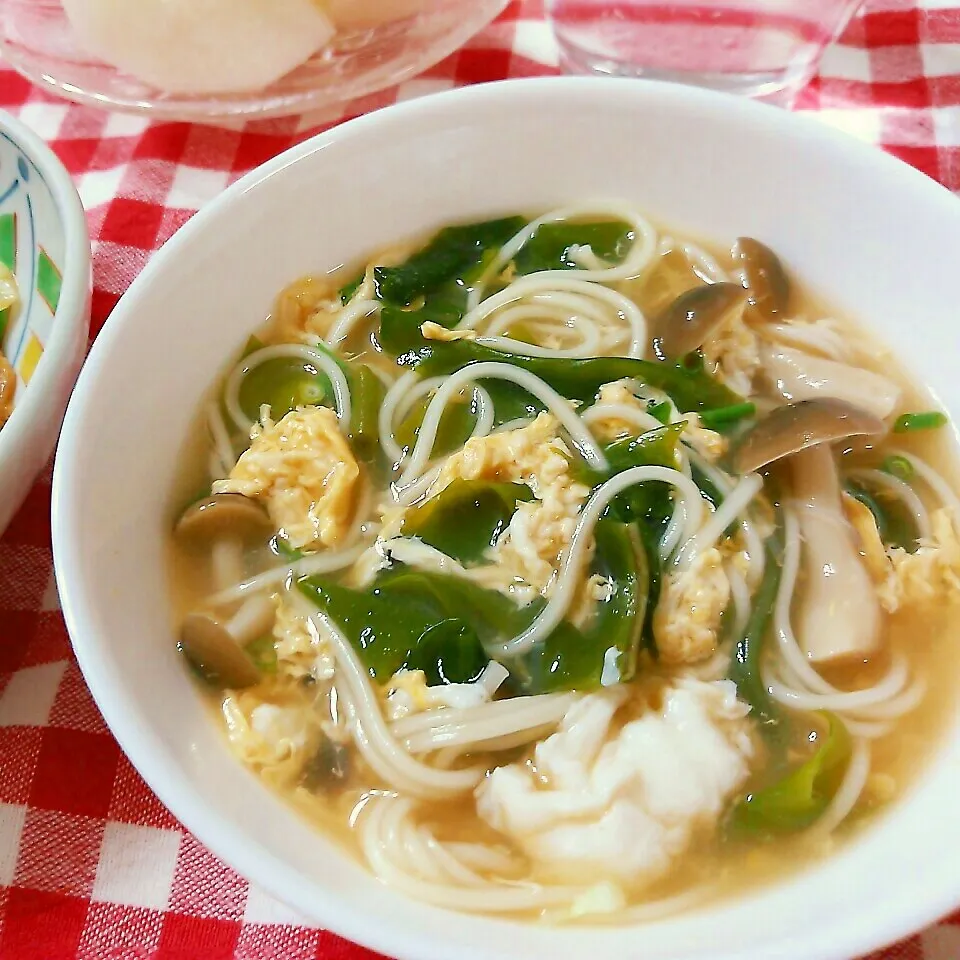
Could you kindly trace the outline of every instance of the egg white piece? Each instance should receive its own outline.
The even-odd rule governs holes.
[[[129,75],[169,93],[186,94],[238,93],[263,89],[305,62],[334,37],[335,27],[319,5],[309,0],[112,0],[63,0],[64,9],[80,40],[90,53]]]
[[[416,14],[427,5],[427,0],[328,0],[324,5],[337,27],[344,30],[363,29],[372,27]]]

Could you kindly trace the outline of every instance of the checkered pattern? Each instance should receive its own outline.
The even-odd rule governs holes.
[[[49,521],[50,473],[39,481],[0,544],[0,960],[361,960],[374,955],[313,927],[217,861],[173,819],[140,779],[107,731],[72,658],[52,577]],[[50,143],[76,179],[94,240],[94,335],[147,259],[201,206],[239,176],[316,130],[309,118],[254,123],[231,130],[178,124],[151,124],[140,118],[107,114],[55,101],[0,65],[0,106],[13,111]],[[960,191],[960,0],[876,0],[826,55],[821,74],[802,94],[798,107],[892,152],[955,191]],[[402,87],[352,104],[344,116],[457,85],[556,72],[556,51],[538,0],[516,0],[504,15],[458,54]],[[960,960],[960,914],[870,959],[875,960]]]

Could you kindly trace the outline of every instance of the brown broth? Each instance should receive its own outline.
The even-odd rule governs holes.
[[[851,664],[830,671],[827,680],[851,690],[875,681],[895,650],[907,655],[913,671],[927,681],[928,691],[920,706],[898,722],[893,732],[873,743],[871,777],[866,791],[854,814],[830,838],[782,837],[770,842],[719,833],[698,838],[677,869],[665,881],[643,891],[636,901],[668,895],[711,878],[727,897],[804,868],[879,818],[885,808],[902,796],[918,778],[955,711],[956,676],[960,667],[960,621],[953,606],[935,606],[922,610],[907,610],[885,618],[886,653],[875,662]],[[326,797],[313,794],[293,782],[272,785],[304,816],[355,856],[362,856],[351,822],[364,798],[386,787],[360,765],[345,788]],[[927,460],[958,490],[960,473],[950,430],[894,435],[891,444],[853,446],[843,456],[844,463],[876,465],[888,445],[899,446]],[[275,312],[258,334],[265,343],[283,342],[324,296],[329,296],[343,277],[300,280],[281,294]],[[212,589],[204,556],[185,551],[171,541],[169,566],[173,616],[179,621],[186,612],[201,605]],[[468,803],[440,803],[425,808],[424,818],[442,839],[506,843],[480,819]],[[207,473],[205,428],[199,416],[180,458],[182,466],[170,504],[171,521],[195,495]],[[669,275],[625,285],[641,305],[651,312],[696,282],[696,275],[671,258]],[[870,366],[901,383],[905,391],[904,409],[932,409],[930,395],[911,381],[890,351],[880,351]],[[392,366],[392,361],[377,353],[369,324],[348,338],[343,353],[372,365]],[[794,311],[797,316],[833,316],[823,301],[803,290]],[[799,720],[791,746],[798,761],[810,750],[804,735],[811,725]],[[494,766],[526,755],[519,750],[480,758]],[[221,723],[220,696],[205,690],[215,722]],[[760,788],[774,776],[760,765],[750,785]],[[263,552],[248,556],[250,573],[263,566]],[[277,680],[266,684],[273,699]],[[711,251],[724,263],[723,251]]]

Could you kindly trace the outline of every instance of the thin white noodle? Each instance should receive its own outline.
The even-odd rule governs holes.
[[[848,710],[875,706],[891,699],[903,690],[908,676],[908,665],[906,659],[899,656],[894,658],[893,666],[881,681],[866,689],[828,694],[804,692],[790,688],[775,680],[771,680],[767,685],[771,696],[778,701],[796,709],[813,711],[826,710],[839,713]]]
[[[355,732],[358,727],[362,735],[369,739],[372,752],[378,753],[390,772],[380,771],[389,784],[395,784],[404,792],[431,799],[455,796],[473,789],[483,776],[483,770],[478,768],[449,771],[438,770],[416,760],[395,740],[385,721],[365,670],[352,647],[338,626],[324,610],[315,609],[309,617],[316,630],[327,637],[340,670],[340,692],[342,697],[346,692],[356,714]]]
[[[214,607],[231,604],[250,594],[269,589],[275,589],[286,583],[305,577],[328,573],[346,568],[356,561],[364,549],[363,544],[357,544],[345,550],[333,552],[327,551],[313,555],[307,556],[292,563],[272,568],[256,576],[243,580],[221,590],[208,598],[207,603]]]
[[[420,399],[436,391],[446,381],[445,377],[436,377],[418,380],[416,372],[410,372],[399,379],[388,392],[379,410],[378,423],[382,448],[392,464],[397,468],[404,461],[406,455],[395,438],[396,421],[406,415]],[[473,390],[473,402],[477,409],[477,419],[471,437],[487,436],[493,427],[495,412],[490,395],[481,387],[474,385]]]
[[[664,236],[660,240],[658,252],[661,257],[673,250],[679,250],[684,256],[697,275],[706,283],[721,282],[729,282],[729,275],[719,264],[717,260],[703,248],[695,244],[686,242],[678,242],[674,237]]]
[[[392,726],[393,734],[403,742],[411,753],[425,753],[445,748],[456,747],[462,750],[490,741],[558,724],[576,699],[576,694],[512,698],[460,710],[446,708],[429,712],[426,721],[422,713],[396,722]]]
[[[568,401],[539,378],[527,371],[506,363],[482,362],[468,365],[450,376],[436,392],[427,408],[414,450],[408,460],[399,480],[400,486],[404,486],[420,476],[429,462],[445,406],[456,392],[479,379],[500,379],[518,384],[543,403],[565,428],[573,441],[589,464],[598,469],[605,469],[607,465],[602,451],[590,432],[573,410]]]
[[[941,501],[944,507],[948,508],[953,514],[955,522],[960,522],[960,500],[951,487],[936,470],[932,468],[924,461],[914,455],[902,450],[891,450],[890,455],[902,457],[910,462],[918,476],[925,482]]]
[[[432,487],[439,477],[443,467],[438,465],[425,473],[415,480],[402,486],[398,483],[391,484],[391,499],[399,506],[408,506],[418,500]]]
[[[675,562],[677,569],[682,572],[688,570],[701,552],[711,549],[720,539],[728,527],[737,522],[763,487],[763,479],[757,474],[750,474],[743,477],[736,486],[724,499],[720,505],[692,538],[688,540],[678,555]]]
[[[730,586],[734,612],[734,620],[733,635],[740,638],[744,635],[751,612],[751,599],[750,590],[744,576],[732,562],[726,562],[725,567],[726,574]]]
[[[398,562],[423,570],[465,578],[469,577],[468,571],[457,561],[433,547],[417,539],[400,537],[396,537],[380,542],[377,546],[383,555]]]
[[[227,478],[236,464],[236,455],[232,444],[217,401],[211,401],[207,406],[207,421],[209,430],[214,446],[214,452],[219,463],[220,475],[210,477],[214,480]]]
[[[642,482],[657,481],[671,484],[679,494],[685,510],[685,540],[689,540],[701,528],[706,510],[700,491],[692,481],[677,470],[655,466],[640,466],[626,470],[607,481],[594,492],[582,511],[569,544],[564,553],[560,572],[549,600],[538,616],[516,637],[505,643],[494,645],[489,652],[496,659],[497,655],[511,657],[523,656],[554,630],[567,614],[580,578],[594,528],[600,516],[614,498],[628,488]]]
[[[355,296],[348,304],[340,310],[326,337],[326,343],[331,347],[335,347],[346,338],[360,321],[380,312],[382,305],[379,300],[367,299]]]
[[[871,754],[869,742],[864,739],[857,737],[853,739],[852,752],[843,780],[827,809],[807,833],[812,836],[825,836],[831,833],[845,820],[855,807],[867,782],[871,765]]]
[[[395,797],[376,797],[367,802],[360,820],[360,842],[368,863],[380,880],[414,898],[440,907],[470,912],[520,912],[569,903],[585,892],[585,888],[545,886],[533,883],[519,883],[486,881],[468,886],[458,884],[449,876],[443,882],[423,880],[423,872],[433,872],[440,865],[414,865],[404,855],[402,837],[404,822],[412,817],[412,805],[408,800]]]
[[[457,841],[449,841],[445,843],[446,850],[462,862],[476,870],[480,870],[490,873],[508,874],[514,872],[517,867],[517,858],[505,847],[493,847],[486,844]]]
[[[749,564],[746,574],[746,581],[751,590],[758,586],[764,574],[766,563],[766,553],[763,541],[749,511],[743,511],[740,516],[739,523],[744,545],[743,553]],[[708,461],[698,452],[691,449],[689,453],[690,460],[717,488],[723,497],[727,497],[732,490],[735,482],[723,471]]]
[[[919,535],[924,539],[929,538],[931,531],[931,526],[928,512],[919,497],[910,485],[901,479],[879,470],[871,469],[855,469],[847,472],[846,476],[850,479],[862,482],[869,486],[882,489],[889,492],[901,502],[911,514],[916,522]]]
[[[870,715],[883,711],[883,700],[888,701],[914,689],[917,682],[905,689],[908,674],[902,661],[893,663],[890,671],[874,686],[854,693],[860,694],[869,693],[882,686],[886,694],[877,698],[877,707],[862,703],[858,708],[855,701],[839,699],[851,695],[826,681],[814,667],[801,650],[791,625],[791,606],[798,576],[801,553],[801,540],[795,508],[788,503],[783,507],[785,539],[781,579],[774,610],[774,625],[779,649],[783,662],[780,672],[786,667],[793,675],[798,694],[813,694],[832,699],[834,711],[843,714],[845,720],[862,718],[875,719]],[[901,702],[909,704],[909,699]]]
[[[646,219],[624,205],[605,203],[576,208],[563,208],[552,211],[530,222],[503,246],[469,295],[468,308],[472,310],[480,300],[484,288],[491,278],[498,276],[508,264],[532,238],[541,225],[588,217],[607,216],[630,223],[634,233],[634,241],[624,261],[618,265],[597,270],[562,270],[544,271],[529,275],[542,279],[561,279],[572,276],[585,280],[609,283],[639,276],[647,267],[657,252],[657,235],[655,229]]]
[[[582,421],[590,426],[606,420],[620,420],[644,432],[659,429],[664,426],[661,422],[647,412],[623,403],[596,403],[581,414]]]
[[[475,339],[478,344],[507,353],[533,357],[554,359],[573,358],[586,358],[596,355],[599,342],[599,335],[595,338],[584,338],[584,342],[574,347],[562,349],[553,349],[506,337],[498,336],[480,336]]]
[[[322,370],[331,382],[338,419],[342,430],[348,431],[352,416],[350,391],[345,375],[335,360],[321,350],[307,345],[283,344],[263,348],[243,359],[229,374],[224,389],[224,402],[229,414],[239,428],[248,434],[253,423],[242,410],[239,399],[239,393],[244,377],[255,368],[268,361],[281,358],[296,359]]]
[[[418,381],[418,377],[415,371],[410,371],[398,378],[388,390],[378,412],[378,428],[381,445],[388,461],[395,465],[399,464],[403,457],[403,451],[396,442],[394,435],[394,424],[398,407],[400,402]]]
[[[537,295],[542,298],[556,291],[571,292],[592,297],[613,307],[626,320],[631,332],[630,356],[642,357],[646,351],[648,338],[646,318],[637,304],[623,294],[598,284],[569,277],[574,271],[561,271],[561,276],[547,280],[544,274],[533,274],[514,281],[507,288],[483,301],[474,309],[469,311],[457,326],[457,330],[474,330],[488,317],[500,309],[532,295]]]
[[[665,563],[674,555],[682,540],[687,523],[687,514],[684,498],[673,497],[674,507],[673,512],[665,530],[660,544],[659,553],[661,562]]]

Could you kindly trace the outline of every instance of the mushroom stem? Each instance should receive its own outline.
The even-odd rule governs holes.
[[[837,469],[829,447],[822,445],[798,453],[791,459],[794,493],[799,503],[798,515],[806,581],[806,595],[798,616],[796,630],[799,643],[809,660],[814,664],[866,658],[875,653],[880,643],[881,615],[875,590],[858,549],[856,534],[844,513]]]
[[[212,576],[216,590],[222,590],[242,580],[244,575],[243,556],[243,543],[239,537],[227,536],[214,541],[211,548],[211,566]]]
[[[272,603],[266,596],[260,595],[251,598],[245,602],[229,621],[225,624],[225,628],[240,645],[244,645],[258,638],[272,629],[275,618],[275,611]]]

